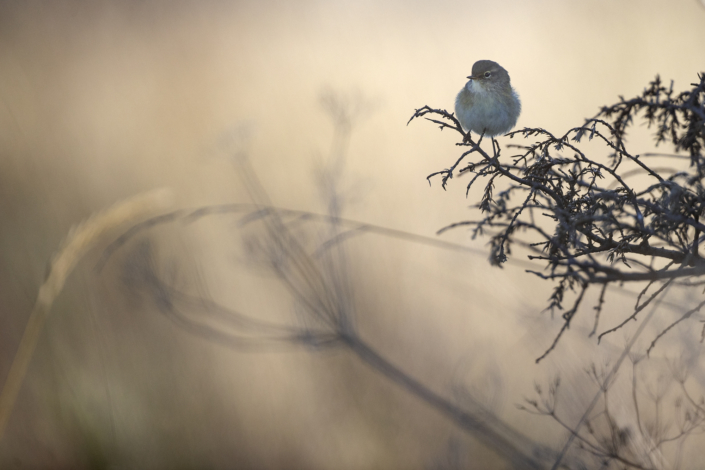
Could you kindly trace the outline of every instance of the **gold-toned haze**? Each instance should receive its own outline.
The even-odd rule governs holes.
[[[0,288],[0,381],[4,382],[50,258],[73,225],[116,202],[157,187],[170,187],[183,207],[250,201],[225,149],[246,152],[274,206],[323,213],[331,206],[327,196],[336,188],[343,217],[431,237],[445,225],[472,217],[465,194],[466,177],[452,180],[446,192],[426,175],[450,166],[459,155],[453,136],[422,120],[406,125],[414,109],[426,105],[450,110],[475,60],[491,58],[507,68],[523,102],[517,127],[540,126],[560,134],[596,113],[599,106],[638,94],[657,73],[683,91],[703,69],[702,46],[705,42],[705,9],[697,0],[627,2],[399,1],[175,1],[77,1],[3,2],[0,6]],[[419,402],[345,353],[300,349],[252,354],[230,350],[192,335],[160,314],[158,306],[123,287],[138,248],[126,246],[97,274],[93,268],[101,253],[90,253],[55,301],[0,446],[0,467],[54,465],[75,468],[97,463],[168,468],[174,464],[226,468],[234,463],[263,468],[427,468],[457,451],[490,468],[500,459]],[[346,241],[359,332],[390,359],[435,390],[461,401],[464,386],[515,427],[528,434],[539,428],[546,442],[562,443],[563,431],[515,409],[514,404],[531,395],[533,384],[561,371],[572,409],[589,399],[587,387],[570,387],[570,377],[581,377],[586,355],[606,360],[623,345],[618,337],[597,347],[587,336],[593,318],[587,311],[563,338],[560,351],[539,368],[533,364],[560,324],[541,312],[550,287],[513,266],[490,268],[486,255],[461,254],[368,234]],[[286,289],[251,256],[257,233],[241,236],[250,226],[227,218],[161,226],[135,243],[148,251],[155,270],[179,287],[216,299],[219,303],[269,321],[304,322]],[[634,153],[653,151],[652,139],[644,127],[628,137]],[[487,252],[485,242],[460,229],[443,237]],[[330,115],[352,124],[350,134],[337,134]],[[615,308],[631,309],[633,298],[615,293]],[[356,111],[349,116],[336,113],[335,103]],[[332,166],[323,166],[330,156],[345,155]]]

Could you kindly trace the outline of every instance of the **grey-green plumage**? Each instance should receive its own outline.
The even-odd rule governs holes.
[[[467,77],[469,80],[457,96],[455,106],[455,114],[465,130],[491,137],[509,132],[515,126],[521,111],[521,105],[518,95],[511,85],[508,72],[497,63],[489,60],[479,60],[473,66],[471,76]]]

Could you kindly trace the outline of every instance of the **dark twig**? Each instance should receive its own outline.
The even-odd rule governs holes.
[[[531,248],[531,258],[546,261],[546,271],[530,270],[533,274],[556,283],[549,307],[561,309],[562,298],[570,293],[580,299],[586,285],[666,281],[657,294],[676,279],[689,283],[705,274],[705,261],[698,249],[705,227],[699,220],[705,200],[705,155],[705,74],[700,74],[690,90],[677,94],[657,77],[638,97],[600,108],[599,114],[559,136],[539,127],[511,131],[508,136],[535,140],[525,145],[511,145],[519,152],[500,160],[501,146],[493,139],[491,153],[486,152],[466,134],[453,114],[426,106],[416,110],[410,121],[421,116],[460,134],[459,146],[469,146],[450,168],[430,175],[441,175],[444,190],[462,161],[465,165],[459,173],[474,173],[468,187],[484,179],[485,189],[476,207],[481,210],[479,220],[451,224],[440,231],[469,224],[474,227],[473,237],[490,229],[499,229],[491,238],[491,263],[501,266],[507,261],[514,243]],[[691,161],[689,170],[668,170],[668,177],[663,175],[663,170],[628,150],[625,143],[626,134],[638,117],[655,130],[656,144],[669,143]],[[607,151],[607,162],[588,155],[581,147],[583,139],[598,141]],[[653,297],[645,304],[637,305],[631,315],[616,327],[601,334],[599,338],[631,321]],[[628,179],[635,171],[649,175],[648,180]],[[565,323],[548,351],[553,350],[569,323]],[[570,319],[575,313],[575,306],[565,314]],[[659,267],[658,260],[666,260],[667,267]],[[600,299],[596,322],[603,307]],[[525,192],[519,199],[511,196]],[[650,152],[643,157],[658,155]]]

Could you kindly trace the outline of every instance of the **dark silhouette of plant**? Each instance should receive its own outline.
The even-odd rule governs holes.
[[[573,318],[592,283],[601,287],[595,318],[595,332],[609,286],[628,281],[647,282],[631,315],[617,329],[650,305],[651,311],[609,372],[595,370],[591,376],[600,390],[577,424],[571,426],[555,410],[558,382],[549,387],[549,394],[529,403],[536,413],[549,415],[571,432],[560,454],[530,440],[506,424],[470,394],[462,393],[462,405],[435,392],[381,355],[357,332],[354,287],[347,272],[344,242],[354,236],[370,233],[457,250],[468,248],[342,218],[341,176],[352,118],[331,95],[323,100],[337,127],[329,165],[319,173],[319,182],[327,204],[327,215],[276,208],[248,163],[246,152],[234,152],[238,171],[252,198],[253,204],[233,204],[178,211],[147,220],[126,232],[106,250],[101,265],[127,242],[157,225],[197,221],[205,217],[232,214],[240,217],[240,226],[253,228],[253,237],[244,237],[248,250],[259,265],[266,265],[289,290],[302,320],[300,325],[264,322],[255,315],[245,315],[201,295],[188,294],[170,281],[151,243],[140,243],[126,258],[122,270],[129,290],[149,295],[163,315],[193,333],[236,349],[256,349],[298,345],[316,349],[342,348],[454,422],[457,426],[506,458],[514,468],[587,468],[578,457],[566,454],[574,438],[606,467],[613,463],[629,468],[659,468],[659,463],[634,452],[635,436],[681,441],[703,427],[702,405],[685,390],[686,375],[680,374],[682,421],[679,434],[660,434],[643,427],[626,430],[609,414],[607,392],[636,339],[672,284],[699,285],[695,278],[705,273],[705,262],[697,251],[703,226],[699,222],[702,200],[705,74],[692,90],[675,96],[656,79],[640,97],[601,109],[598,115],[558,138],[541,128],[524,129],[510,134],[539,139],[531,145],[510,146],[519,152],[500,161],[501,148],[494,139],[490,154],[462,130],[452,113],[424,106],[413,114],[461,133],[464,152],[450,168],[427,177],[440,177],[444,188],[456,174],[473,174],[467,192],[481,177],[487,182],[477,207],[484,213],[482,220],[457,223],[443,229],[471,225],[474,235],[491,234],[491,263],[502,266],[515,245],[530,251],[530,259],[547,262],[547,272],[529,271],[556,283],[548,308],[563,311],[564,325],[542,358],[553,349]],[[657,143],[672,142],[677,151],[686,151],[690,167],[665,175],[663,170],[644,163],[654,155],[632,155],[625,147],[626,132],[639,115],[656,130]],[[595,140],[607,149],[606,164],[587,157],[583,140]],[[303,227],[320,226],[319,237],[301,236]],[[567,310],[563,308],[564,296],[574,291],[575,299]],[[703,303],[683,314],[678,322],[693,316],[702,307]],[[601,402],[600,422],[591,412]],[[636,174],[646,175],[646,181],[629,179]],[[656,339],[670,330],[670,325]]]
[[[676,94],[657,77],[640,96],[602,108],[595,117],[559,136],[541,128],[525,128],[507,134],[535,140],[529,144],[508,146],[517,153],[506,156],[494,139],[490,153],[464,131],[453,114],[426,106],[416,110],[410,121],[421,117],[460,134],[461,140],[457,145],[466,149],[450,168],[428,175],[428,180],[439,176],[443,189],[455,175],[471,174],[467,192],[479,179],[485,182],[484,192],[476,206],[483,213],[482,219],[455,223],[438,231],[465,226],[473,227],[473,237],[490,231],[490,261],[499,266],[506,262],[515,244],[530,250],[529,259],[547,262],[545,272],[529,271],[538,276],[556,282],[547,309],[563,311],[563,325],[552,344],[537,362],[552,350],[575,316],[590,285],[601,289],[595,317],[595,329],[602,309],[607,285],[647,281],[634,311],[615,327],[602,332],[598,339],[622,327],[674,283],[693,283],[705,273],[705,262],[699,250],[705,228],[700,219],[705,198],[702,179],[705,174],[705,74],[701,74],[690,90]],[[656,144],[669,143],[685,155],[646,154],[634,155],[626,147],[627,131],[640,120],[655,130]],[[688,158],[689,167],[669,173],[648,163],[649,157]],[[604,158],[590,155],[583,148],[588,140],[599,142],[605,151]],[[575,293],[571,306],[563,307],[566,294]],[[688,318],[705,304],[701,303],[682,318]],[[652,293],[647,295],[649,288],[655,283],[663,283]],[[645,177],[632,179],[638,173]]]

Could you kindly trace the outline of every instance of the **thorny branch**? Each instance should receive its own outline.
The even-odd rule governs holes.
[[[467,191],[479,180],[485,180],[484,192],[476,206],[482,214],[481,219],[454,223],[438,232],[460,226],[473,226],[473,237],[490,232],[490,263],[502,266],[515,243],[530,249],[530,258],[546,261],[545,271],[532,273],[555,283],[547,310],[562,310],[564,323],[554,342],[538,361],[554,348],[562,333],[569,327],[589,286],[600,285],[600,306],[604,301],[604,287],[610,284],[629,282],[670,283],[677,281],[694,282],[705,273],[705,260],[699,251],[705,227],[700,220],[705,202],[703,179],[705,175],[705,73],[701,73],[691,89],[677,94],[657,76],[640,96],[601,108],[596,116],[558,137],[542,128],[525,128],[506,135],[533,139],[534,143],[507,146],[518,152],[500,160],[500,147],[494,144],[489,154],[464,131],[452,113],[426,106],[416,110],[410,120],[422,117],[445,129],[456,131],[463,137],[457,146],[468,147],[450,168],[429,175],[428,180],[440,175],[443,189],[454,175],[473,173]],[[626,147],[627,133],[637,120],[645,122],[654,133],[656,145],[670,144],[689,161],[689,167],[666,172],[641,156],[670,158],[675,155],[633,155]],[[587,156],[586,139],[604,147],[607,158]],[[600,334],[612,332],[636,317],[643,304],[618,326]],[[568,293],[575,295],[571,307],[565,309],[562,302]],[[649,302],[665,290],[663,285],[645,303]],[[635,174],[643,174],[643,178],[629,179]]]

